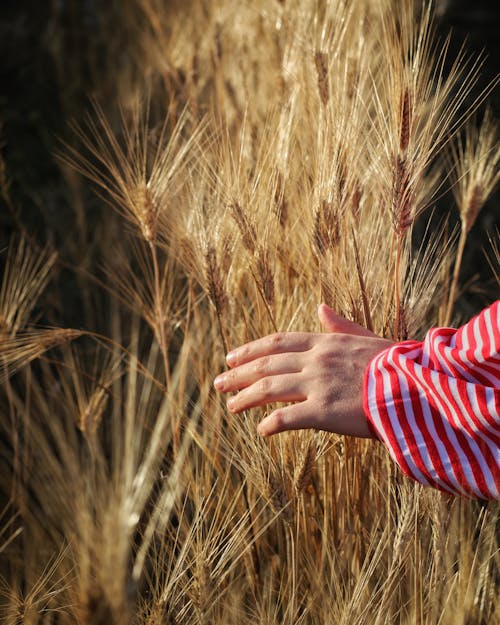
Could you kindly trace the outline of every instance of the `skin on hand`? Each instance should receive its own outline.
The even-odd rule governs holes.
[[[266,436],[293,429],[312,428],[361,437],[372,437],[363,409],[363,381],[366,368],[370,360],[377,354],[392,345],[391,341],[381,338],[364,328],[335,314],[327,305],[321,304],[317,310],[322,326],[328,333],[287,332],[270,335],[246,344],[227,354],[227,361],[231,370],[221,374],[214,381],[215,388],[223,393],[239,391],[227,401],[228,409],[234,414],[250,408],[276,402],[294,402],[288,406],[278,408],[261,421],[258,427],[259,433]]]

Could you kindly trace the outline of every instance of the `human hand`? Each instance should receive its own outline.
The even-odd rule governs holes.
[[[296,402],[289,406],[278,408],[261,421],[258,427],[259,433],[266,436],[293,429],[312,428],[361,437],[372,437],[363,409],[363,382],[365,370],[370,360],[378,353],[390,346],[392,342],[382,338],[362,327],[337,315],[326,304],[321,304],[318,309],[319,320],[327,333],[286,332],[273,334],[246,344],[227,354],[227,361],[232,370],[218,375],[214,382],[215,388],[221,392],[239,391],[227,401],[228,409],[233,413],[274,402]]]

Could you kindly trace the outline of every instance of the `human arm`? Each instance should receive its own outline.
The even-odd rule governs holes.
[[[500,305],[498,301],[458,329],[448,328],[435,328],[430,330],[423,341],[407,341],[393,346],[373,358],[366,372],[364,385],[365,413],[382,442],[386,445],[391,456],[406,475],[424,484],[449,492],[475,498],[500,499]]]
[[[331,334],[287,333],[265,337],[241,347],[227,357],[232,370],[216,378],[216,388],[223,392],[240,391],[228,401],[229,410],[236,413],[248,408],[273,402],[299,402],[274,411],[259,424],[259,432],[268,435],[290,429],[313,428],[358,436],[379,438],[405,474],[421,483],[449,492],[477,498],[498,499],[500,488],[500,376],[499,344],[500,308],[498,301],[460,329],[438,328],[430,330],[423,342],[411,341],[394,344],[336,315],[323,304],[318,311],[323,325]]]

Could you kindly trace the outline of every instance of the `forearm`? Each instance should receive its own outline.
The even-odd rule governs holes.
[[[458,330],[445,328],[430,330],[424,342],[408,341],[394,346],[375,356],[370,363],[365,375],[364,398],[365,413],[373,429],[404,473],[423,484],[453,493],[477,498],[500,499],[500,413],[499,303],[497,302]]]

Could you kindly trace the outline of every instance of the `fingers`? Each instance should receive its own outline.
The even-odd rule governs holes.
[[[323,303],[318,308],[318,317],[323,328],[328,332],[332,332],[371,337],[376,336],[372,332],[356,323],[346,319],[336,314],[330,307]]]
[[[299,352],[308,350],[312,346],[315,335],[310,333],[290,332],[279,332],[256,340],[246,344],[230,352],[226,358],[227,362],[230,367],[234,367],[251,361],[260,357],[275,354],[290,352]]]
[[[257,428],[259,433],[264,436],[270,436],[284,431],[310,428],[314,428],[318,425],[315,421],[314,415],[311,411],[307,401],[277,409],[261,421]]]
[[[233,413],[237,413],[250,408],[276,402],[289,402],[302,401],[307,398],[300,382],[300,374],[292,374],[264,377],[241,391],[227,402],[228,409]]]
[[[297,353],[293,352],[285,354],[274,354],[270,356],[264,356],[253,360],[245,364],[238,366],[233,369],[218,376],[214,381],[214,385],[217,390],[221,392],[227,392],[242,389],[265,377],[272,376],[281,375],[289,373],[297,373],[301,371],[301,366]]]

